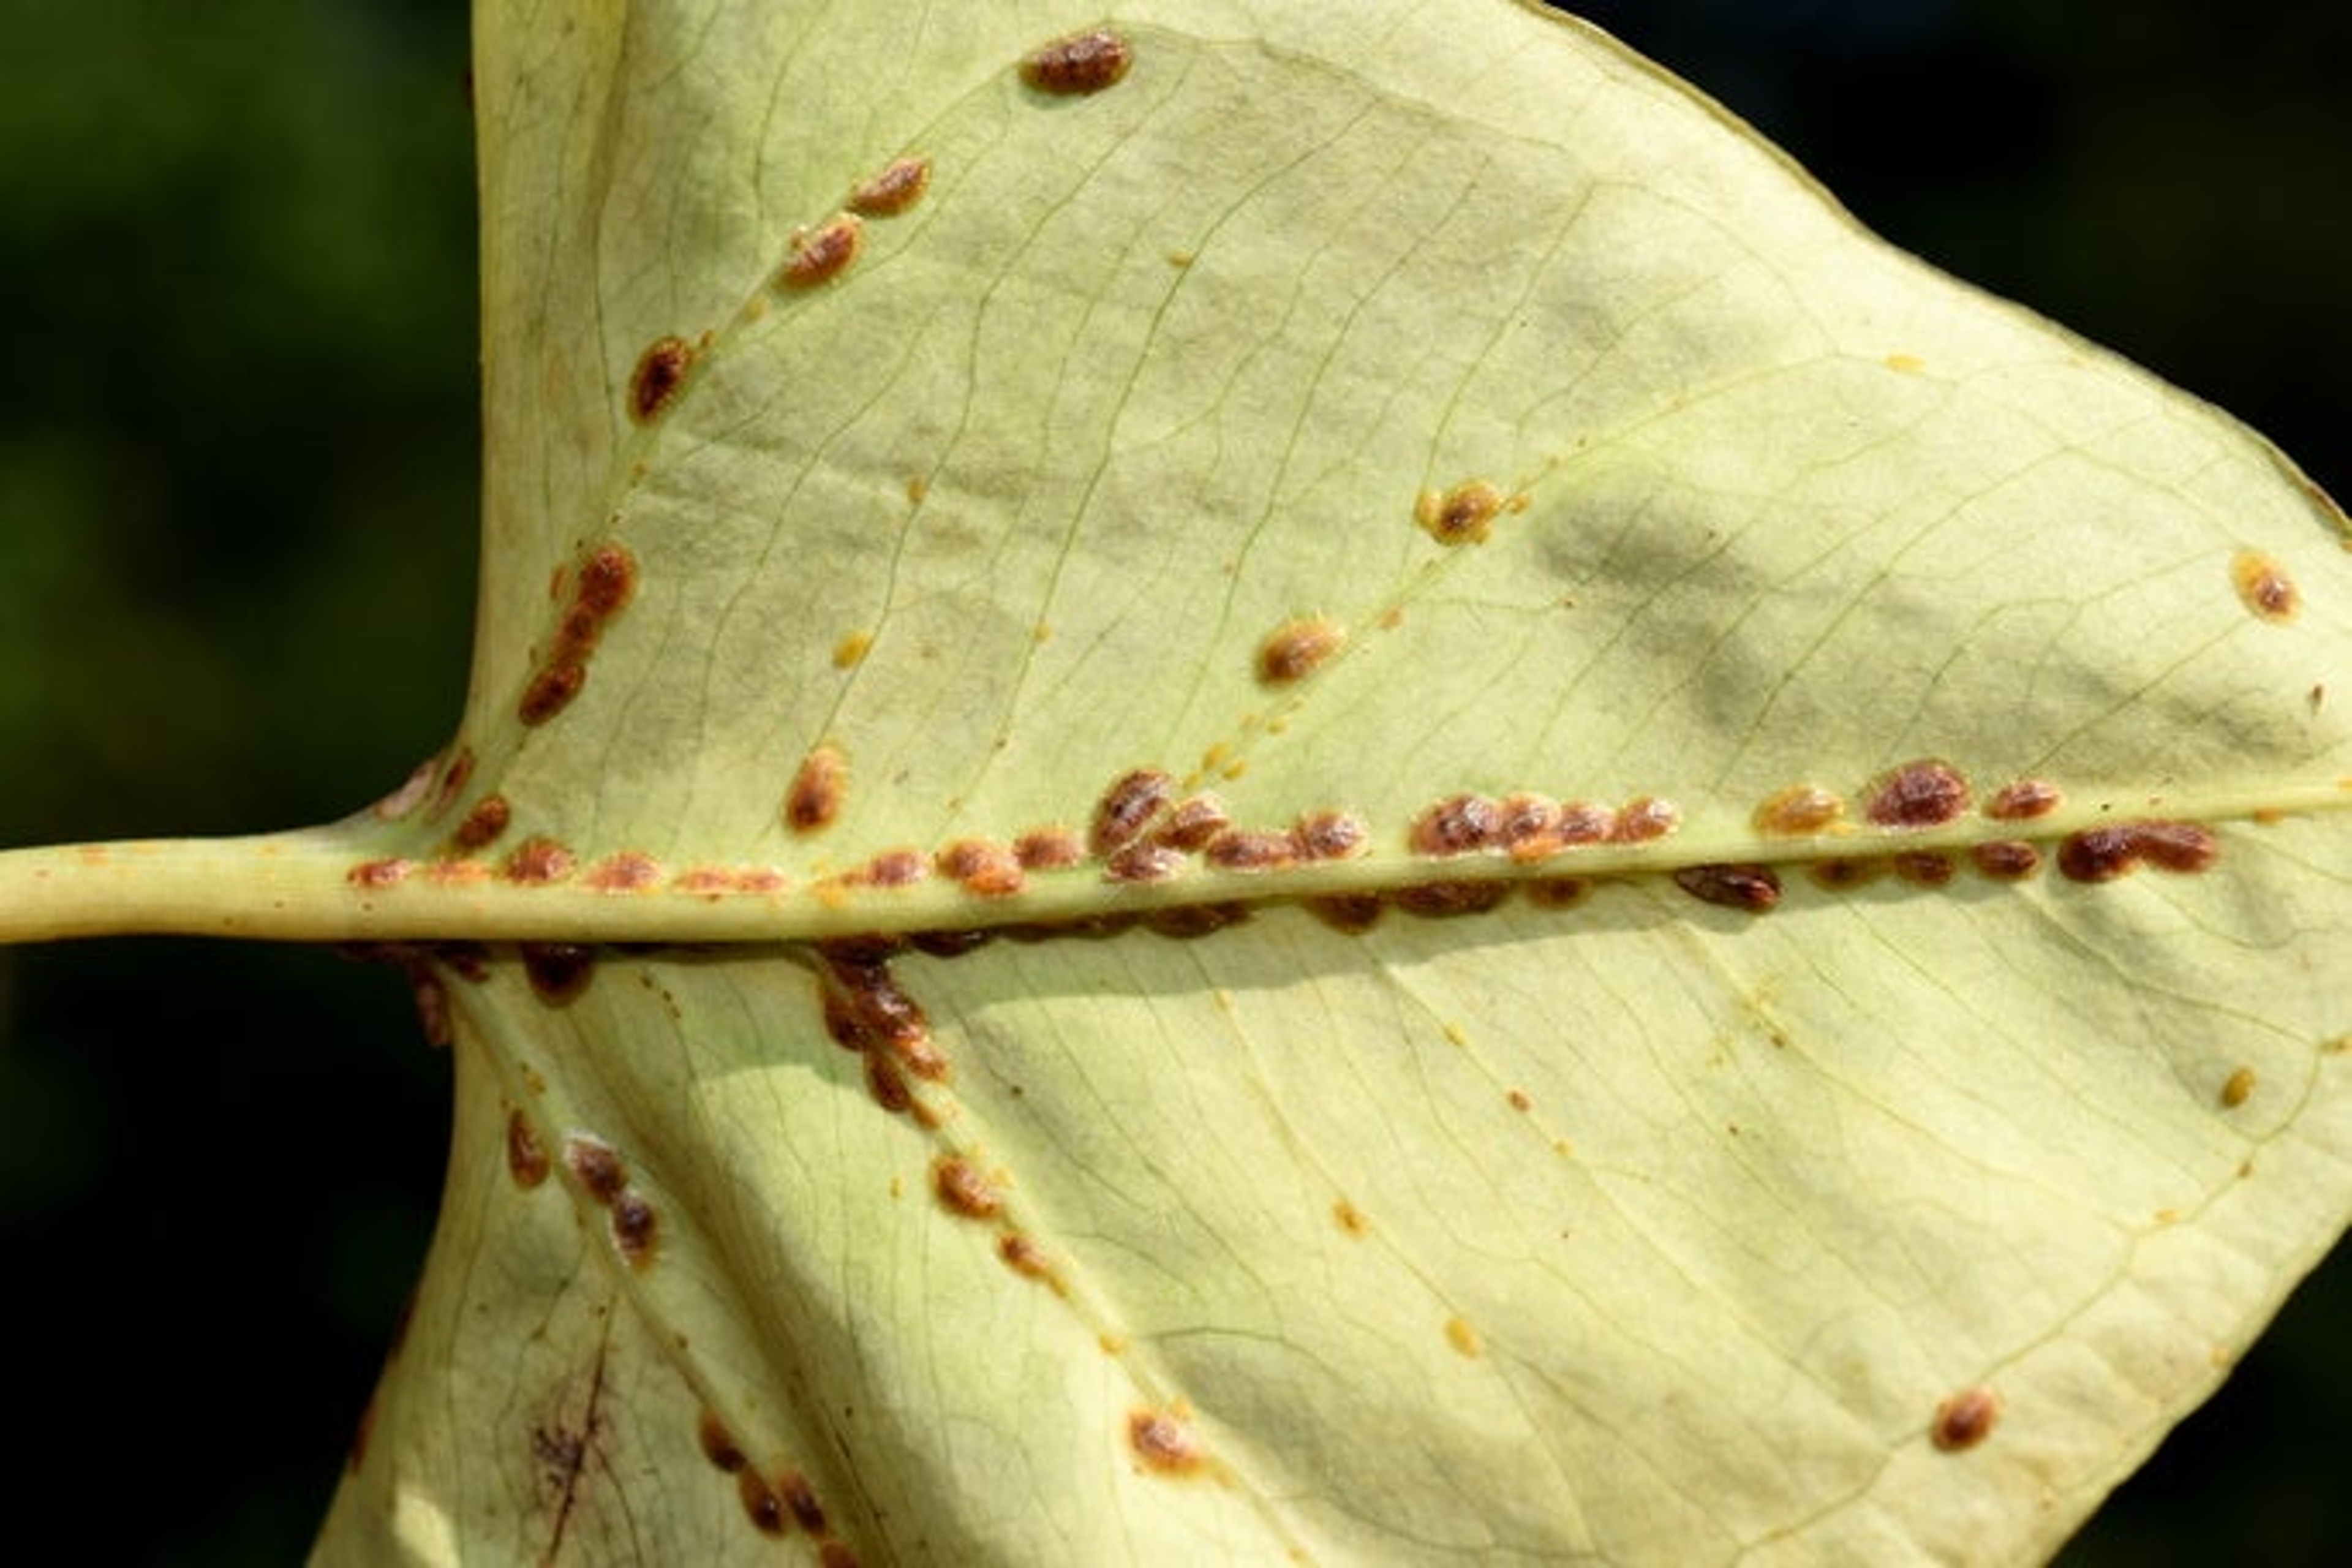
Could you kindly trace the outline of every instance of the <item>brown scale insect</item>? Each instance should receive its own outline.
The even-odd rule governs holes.
[[[1427,808],[1413,823],[1409,837],[1410,847],[1417,853],[1436,857],[1454,857],[1483,851],[1499,843],[1502,820],[1500,808],[1491,798],[1463,793],[1447,798]]]
[[[2021,880],[2033,875],[2040,866],[2041,853],[2032,844],[2017,840],[1992,840],[1975,846],[1970,852],[1972,861],[1979,873],[1995,880]]]
[[[1616,814],[1611,836],[1613,842],[1640,843],[1655,841],[1672,834],[1680,826],[1680,809],[1669,801],[1644,795],[1628,801]]]
[[[940,1157],[932,1166],[932,1184],[937,1196],[945,1206],[963,1217],[983,1219],[994,1216],[1003,1209],[1003,1197],[993,1183],[969,1162],[952,1155]]]
[[[823,1536],[828,1529],[827,1517],[806,1477],[796,1469],[785,1468],[776,1478],[776,1488],[793,1519],[810,1535]]]
[[[415,868],[413,862],[396,857],[362,862],[352,867],[345,878],[352,886],[368,889],[383,889],[394,886],[406,879]]]
[[[1187,858],[1182,851],[1151,840],[1129,844],[1108,856],[1105,864],[1105,879],[1115,882],[1149,883],[1172,879],[1184,870]]]
[[[1205,862],[1217,869],[1244,872],[1258,872],[1288,867],[1299,858],[1299,847],[1291,834],[1262,830],[1227,830],[1208,842],[1202,850]]]
[[[1447,546],[1483,542],[1490,536],[1492,521],[1504,510],[1507,499],[1500,489],[1484,479],[1462,482],[1442,493],[1433,490],[1423,490],[1415,501],[1415,521],[1436,541]]]
[[[1034,48],[1020,61],[1020,79],[1033,89],[1055,96],[1083,96],[1098,92],[1120,82],[1133,64],[1133,47],[1124,37],[1106,26],[1065,36]]]
[[[572,853],[560,842],[542,837],[535,837],[527,840],[511,853],[505,863],[503,873],[508,880],[522,885],[538,886],[561,881],[571,875],[576,863]]]
[[[1906,852],[1894,855],[1890,859],[1890,868],[1899,879],[1918,887],[1936,888],[1948,885],[1956,875],[1956,864],[1949,855],[1933,852]]]
[[[1139,839],[1174,800],[1175,782],[1171,775],[1159,769],[1144,768],[1131,771],[1115,781],[1099,799],[1089,832],[1088,844],[1095,854],[1105,857]]]
[[[2300,610],[2300,594],[2295,584],[2275,560],[2257,551],[2240,551],[2231,561],[2231,575],[2236,594],[2246,608],[2257,617],[2276,625],[2293,620]]]
[[[1056,826],[1034,829],[1022,835],[1013,844],[1013,855],[1024,869],[1034,871],[1065,868],[1077,865],[1086,858],[1086,846],[1078,835],[1069,829]]]
[[[527,1190],[535,1188],[543,1184],[550,1173],[551,1164],[549,1155],[522,1111],[519,1109],[510,1110],[506,1131],[506,1152],[509,1174],[518,1186]]]
[[[812,229],[796,230],[791,240],[791,253],[775,278],[778,286],[789,290],[807,289],[837,278],[853,263],[863,244],[863,223],[855,214],[844,212]]]
[[[1025,872],[1014,849],[979,838],[956,841],[940,851],[935,862],[942,874],[957,881],[965,890],[982,897],[1006,897],[1020,892],[1025,885]]]
[[[1198,851],[1231,826],[1231,816],[1223,803],[1214,794],[1201,794],[1176,803],[1151,833],[1151,842],[1184,853]]]
[[[688,375],[695,358],[695,348],[683,338],[672,335],[657,339],[640,354],[631,377],[627,395],[628,414],[633,422],[641,426],[653,422],[675,398]]]
[[[487,847],[503,834],[511,820],[511,808],[503,795],[493,793],[478,801],[461,820],[452,835],[452,843],[458,851],[468,853]]]
[[[1836,821],[1843,814],[1843,803],[1834,793],[1817,785],[1800,784],[1777,792],[1757,806],[1752,821],[1759,832],[1775,837],[1799,837],[1818,833]]]
[[[561,942],[525,942],[518,950],[527,981],[539,1000],[551,1006],[564,1006],[584,993],[593,978],[596,952],[592,946]]]
[[[1259,647],[1256,660],[1257,679],[1268,685],[1293,684],[1316,672],[1344,647],[1348,634],[1339,624],[1318,616],[1286,621],[1269,633]]]
[[[1301,858],[1312,861],[1328,861],[1350,858],[1361,854],[1369,847],[1370,832],[1361,818],[1344,811],[1324,811],[1304,814],[1295,825],[1291,835]]]
[[[754,1528],[761,1534],[781,1537],[789,1531],[789,1514],[782,1496],[769,1479],[755,1468],[747,1466],[737,1471],[739,1498],[746,1514]]]
[[[748,1459],[719,1417],[713,1412],[707,1410],[700,1415],[697,1433],[698,1445],[706,1458],[722,1472],[732,1473],[741,1470]]]
[[[1491,911],[1507,900],[1512,889],[1507,883],[1497,881],[1441,881],[1399,888],[1388,896],[1391,901],[1408,913],[1425,918],[1443,918]]]
[[[1386,901],[1375,894],[1338,894],[1307,900],[1305,905],[1310,914],[1326,925],[1343,934],[1355,935],[1370,931],[1379,922],[1386,908]]]
[[[639,851],[621,851],[592,868],[583,879],[586,886],[599,891],[617,893],[641,891],[656,887],[663,879],[659,863],[650,856]]]
[[[2063,794],[2056,785],[2040,779],[2027,778],[2011,783],[1998,791],[1985,807],[1986,816],[1998,820],[2010,821],[2037,818],[2057,809],[2063,803]]]
[[[549,665],[537,672],[527,685],[518,706],[518,718],[527,728],[542,725],[564,710],[585,686],[586,673],[585,665],[573,659]]]
[[[932,172],[929,158],[909,154],[894,160],[885,168],[853,189],[845,204],[851,212],[868,217],[898,216],[910,208],[926,194]]]
[[[2218,858],[2219,847],[2210,831],[2195,824],[2158,821],[2134,821],[2100,826],[2072,834],[2061,841],[2056,857],[2060,871],[2072,881],[2094,883],[2115,879],[2135,869],[2143,858],[2167,871],[2190,874],[2209,868]]]
[[[1752,913],[1768,912],[1780,902],[1783,889],[1776,873],[1768,866],[1749,864],[1706,864],[1683,868],[1673,872],[1673,879],[1681,889],[1704,902]]]
[[[1999,1418],[2001,1403],[1997,1391],[1981,1385],[1967,1389],[1939,1403],[1928,1435],[1934,1447],[1944,1453],[1958,1452],[1977,1447],[1990,1436]]]
[[[1497,806],[1496,842],[1516,860],[1526,861],[1540,858],[1560,847],[1558,828],[1560,816],[1558,803],[1542,795],[1522,792],[1507,796]]]
[[[564,1148],[565,1165],[594,1201],[610,1206],[627,1186],[627,1170],[622,1156],[608,1144],[585,1133],[575,1133],[567,1138]]]
[[[822,743],[808,753],[796,772],[786,795],[783,820],[793,832],[805,835],[827,827],[837,818],[845,802],[848,773],[846,758],[837,747]]]
[[[1148,912],[1141,921],[1145,929],[1158,935],[1178,939],[1189,939],[1205,936],[1247,921],[1250,913],[1246,906],[1233,901],[1186,905]]]
[[[652,1260],[657,1227],[656,1211],[641,1194],[625,1190],[615,1196],[610,1205],[609,1225],[614,1246],[634,1268],[644,1269]]]
[[[1163,1474],[1186,1474],[1201,1469],[1207,1458],[1196,1432],[1180,1413],[1137,1409],[1129,1415],[1128,1431],[1129,1445],[1146,1469]]]
[[[1949,823],[1969,810],[1972,795],[1966,780],[1951,764],[1937,759],[1924,759],[1901,765],[1881,777],[1873,787],[1864,811],[1868,820],[1876,826],[1900,829],[1919,829]]]

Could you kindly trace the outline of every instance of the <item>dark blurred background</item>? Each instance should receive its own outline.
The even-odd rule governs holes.
[[[456,726],[469,642],[478,465],[471,177],[464,10],[454,0],[0,0],[0,293],[17,313],[22,374],[0,385],[0,843],[269,828],[340,816],[393,787]],[[428,1237],[445,1150],[447,1063],[424,1047],[398,979],[319,951],[144,940],[0,952],[0,1402],[22,1451],[9,1469],[17,1518],[76,1531],[74,1556],[123,1563],[255,1563],[301,1556]],[[2352,6],[2230,7],[2171,0],[1628,0],[1571,6],[1703,85],[1789,148],[1870,225],[1964,277],[2033,305],[2243,416],[2340,496],[2352,496]],[[2067,1551],[2069,1564],[2297,1564],[2352,1559],[2352,1253],[2338,1250],[2225,1388]]]

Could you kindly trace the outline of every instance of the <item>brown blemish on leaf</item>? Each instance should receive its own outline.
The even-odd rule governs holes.
[[[797,834],[810,834],[831,825],[837,817],[845,800],[848,773],[845,756],[831,744],[821,744],[806,754],[787,793],[784,813],[785,823]]]
[[[706,1458],[723,1472],[733,1473],[741,1470],[747,1462],[746,1457],[716,1413],[706,1410],[701,1413],[698,1425],[698,1442]]]
[[[855,259],[863,243],[863,223],[854,213],[840,213],[816,227],[796,231],[792,237],[791,253],[777,275],[778,286],[793,290],[809,289],[840,276]]]
[[[2011,821],[2037,818],[2056,810],[2063,803],[2063,792],[2053,784],[2037,778],[2024,778],[2003,786],[1986,805],[1986,816],[1997,820]]]
[[[1990,1436],[2000,1416],[2001,1403],[1997,1391],[1980,1384],[1954,1394],[1938,1404],[1930,1431],[1930,1440],[1940,1452],[1959,1452],[1978,1446]]]
[[[1753,913],[1769,911],[1779,904],[1782,890],[1778,875],[1768,866],[1747,864],[1706,864],[1684,868],[1673,873],[1673,881],[1685,892],[1705,902]]]
[[[1797,784],[1780,791],[1761,802],[1753,815],[1753,824],[1760,833],[1773,837],[1798,837],[1819,833],[1840,818],[1844,804],[1835,793],[1816,784]]]
[[[1496,802],[1481,795],[1462,794],[1448,797],[1425,809],[1411,826],[1408,844],[1417,853],[1444,858],[1483,851],[1498,844],[1501,831],[1501,812]]]
[[[2039,851],[2032,844],[2018,840],[1994,840],[1977,845],[1970,851],[1971,859],[1979,873],[1995,880],[2016,881],[2029,878],[2038,870],[2041,858]]]
[[[567,1169],[593,1200],[607,1206],[614,1203],[627,1187],[626,1163],[614,1147],[586,1133],[573,1133],[565,1140],[564,1161]]]
[[[1076,832],[1059,826],[1029,830],[1015,840],[1013,850],[1016,861],[1026,870],[1038,871],[1066,868],[1079,864],[1086,858],[1086,844]]]
[[[1490,536],[1492,521],[1504,510],[1507,498],[1497,487],[1485,480],[1470,480],[1441,492],[1425,489],[1416,499],[1414,511],[1415,522],[1439,542],[1447,546],[1483,542]]]
[[[880,172],[853,188],[845,204],[851,212],[868,217],[898,216],[914,205],[927,191],[931,174],[929,159],[918,155],[906,155],[894,160]]]
[[[1956,819],[1969,808],[1972,795],[1965,779],[1953,765],[1937,759],[1921,759],[1895,768],[1874,783],[1864,814],[1873,825],[1899,829],[1916,829],[1943,825]]]
[[[957,1215],[970,1218],[991,1218],[1002,1211],[1003,1198],[994,1183],[969,1162],[952,1155],[943,1156],[935,1162],[931,1172],[934,1190],[942,1205]]]
[[[1260,645],[1255,664],[1259,680],[1270,685],[1294,684],[1317,671],[1343,647],[1348,637],[1344,628],[1328,618],[1314,616],[1290,620],[1276,627]]]
[[[981,897],[996,898],[1018,894],[1025,885],[1025,870],[1014,849],[987,840],[967,839],[955,842],[940,851],[935,863],[942,874],[955,880],[966,890]]]
[[[1020,61],[1019,75],[1032,89],[1056,96],[1083,96],[1104,90],[1122,79],[1133,64],[1133,47],[1123,36],[1108,28],[1097,28],[1056,38],[1033,50]]]
[[[630,418],[638,425],[646,425],[657,417],[676,396],[689,374],[695,356],[694,347],[684,339],[674,335],[657,339],[640,354],[630,380],[627,406]]]
[[[599,892],[633,892],[649,889],[660,883],[662,875],[659,863],[642,851],[621,851],[592,868],[583,878],[585,885]]]
[[[2224,1108],[2234,1109],[2243,1106],[2252,1095],[2257,1082],[2257,1075],[2253,1067],[2242,1065],[2231,1072],[2222,1085],[2219,1092],[2220,1102]]]
[[[2159,821],[2135,821],[2108,825],[2078,832],[2062,840],[2057,854],[2059,868],[2070,880],[2087,883],[2106,882],[2129,873],[2144,859],[2162,869],[2178,873],[2200,872],[2210,868],[2218,858],[2219,847],[2210,831],[2196,824]]]
[[[502,795],[494,793],[478,800],[461,820],[452,835],[452,844],[459,852],[471,852],[486,847],[504,833],[511,819],[511,806]]]
[[[519,952],[530,987],[541,1002],[552,1006],[566,1005],[586,991],[593,977],[596,951],[592,946],[562,942],[528,942],[520,944]]]
[[[1162,1411],[1140,1410],[1130,1412],[1128,1422],[1129,1445],[1146,1469],[1166,1476],[1195,1473],[1205,1465],[1207,1457],[1195,1429],[1181,1410]]]
[[[2300,591],[2277,561],[2258,551],[2243,550],[2232,556],[2230,568],[2233,588],[2243,605],[2259,618],[2277,625],[2292,621],[2300,610]]]
[[[528,1191],[543,1184],[551,1170],[551,1160],[531,1125],[520,1109],[510,1110],[506,1131],[506,1151],[509,1172],[517,1185]]]
[[[652,1205],[640,1193],[625,1191],[615,1195],[610,1206],[609,1222],[614,1246],[633,1268],[643,1270],[652,1261],[657,1228],[657,1216]]]
[[[1098,800],[1087,839],[1094,854],[1107,856],[1139,839],[1174,800],[1175,780],[1163,770],[1146,768],[1133,770],[1114,781]]]

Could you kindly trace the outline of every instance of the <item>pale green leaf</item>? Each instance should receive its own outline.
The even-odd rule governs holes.
[[[503,947],[440,965],[459,1051],[457,1153],[428,1278],[321,1552],[447,1560],[769,1560],[765,1521],[871,1562],[2009,1561],[2047,1553],[2221,1375],[2352,1211],[2347,784],[2345,521],[2258,437],[2097,350],[1883,247],[1729,118],[1592,32],[1507,4],[1141,5],[1119,15],[1133,68],[1099,93],[1054,96],[1024,84],[1024,53],[1097,17],[1066,6],[485,5],[478,26],[489,457],[482,626],[468,718],[422,792],[364,832],[370,929],[753,942],[602,954],[576,995]],[[1144,766],[1214,793],[1244,830],[1344,811],[1369,830],[1360,856],[1244,871],[1192,848],[1149,881],[1004,864],[1023,834],[1087,827],[1107,786]],[[1593,802],[1664,830],[1536,854],[1432,858],[1412,826],[1461,793]],[[929,160],[929,189],[805,288],[778,276],[858,184],[905,156]],[[883,974],[929,1020],[914,1056],[839,1047],[841,1007]],[[2094,882],[2057,868],[2119,823],[2174,824],[2182,861]],[[1970,799],[1874,823],[1885,779],[1926,758]],[[1297,679],[1268,679],[1269,638],[1311,619],[1329,653]],[[1810,784],[1843,807],[1801,833],[1765,833],[1764,803]],[[814,755],[839,762],[839,800],[793,816]],[[666,401],[632,380],[665,339],[687,368]],[[1441,540],[1444,497],[1485,494],[1476,538]],[[1299,900],[1386,900],[1368,931]],[[818,946],[866,931],[917,938],[922,952]],[[2002,788],[2052,785],[2046,815],[2003,814]],[[2032,875],[1987,871],[1986,845],[2030,845]],[[749,1458],[730,1475],[698,1447],[704,1427]]]

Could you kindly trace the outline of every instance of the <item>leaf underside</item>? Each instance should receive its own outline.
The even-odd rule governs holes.
[[[347,829],[369,899],[432,885],[757,915],[763,941],[629,950],[441,949],[418,972],[455,1033],[458,1105],[447,1201],[424,1287],[320,1546],[323,1557],[513,1560],[929,1562],[2011,1560],[2046,1554],[2217,1380],[2352,1213],[2347,725],[2326,694],[2352,642],[2344,520],[2259,437],[2106,354],[1883,247],[1729,117],[1593,32],[1513,5],[1453,1],[1319,11],[1234,4],[1129,6],[1095,51],[1024,58],[1100,17],[1064,7],[641,6],[618,19],[491,4],[479,16],[488,446],[482,624],[467,722],[415,791]],[[1174,809],[1104,836],[1125,781],[1163,775]]]

